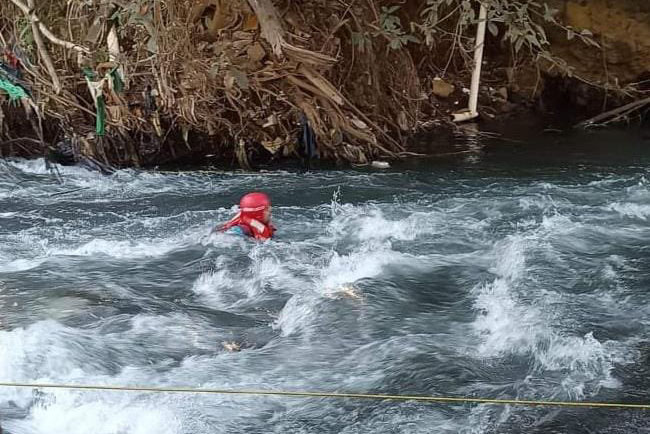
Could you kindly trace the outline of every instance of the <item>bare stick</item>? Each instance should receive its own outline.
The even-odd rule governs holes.
[[[32,31],[34,40],[36,44],[40,55],[51,78],[55,94],[59,94],[61,90],[61,83],[48,51],[41,36],[41,32],[38,25],[38,19],[33,13],[30,17]],[[34,0],[28,0],[29,9],[28,13],[34,9]]]
[[[592,118],[582,122],[576,125],[576,127],[585,127],[600,123],[610,118],[614,118],[619,115],[627,112],[628,114],[646,105],[650,104],[650,96],[633,102],[623,106],[600,114]]]

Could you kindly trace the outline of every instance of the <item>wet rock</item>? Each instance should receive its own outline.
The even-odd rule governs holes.
[[[388,162],[380,161],[374,161],[370,164],[374,168],[382,169],[386,169],[390,168],[390,164]]]
[[[507,101],[508,99],[508,91],[506,87],[500,87],[497,92],[503,99]]]
[[[72,165],[76,164],[76,161],[73,148],[72,141],[68,138],[60,141],[52,148],[51,148],[47,157],[49,161],[66,166]]]
[[[447,98],[455,91],[455,86],[445,81],[438,77],[433,79],[432,88],[432,93],[437,96],[443,98]]]
[[[504,101],[498,108],[498,110],[502,113],[510,113],[517,109],[518,105],[507,101]]]
[[[594,81],[616,77],[622,82],[636,81],[641,74],[650,70],[650,2],[634,0],[594,0],[590,1],[570,0],[552,0],[550,5],[563,12],[559,17],[565,25],[569,25],[579,33],[583,29],[587,29],[596,36],[592,38],[603,46],[602,48],[590,47],[574,37],[569,42],[565,31],[551,32],[550,36],[553,47],[553,53],[567,60],[575,69],[574,73],[589,78]],[[606,75],[603,61],[607,62]]]

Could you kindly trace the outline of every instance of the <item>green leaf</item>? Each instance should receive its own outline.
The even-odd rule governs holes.
[[[119,19],[121,15],[121,11],[118,7],[118,9],[116,9],[114,13],[108,18],[108,21],[119,20]]]
[[[552,9],[545,3],[544,6],[544,20],[548,22],[552,22],[555,20],[554,17],[554,10]]]
[[[527,34],[525,37],[526,41],[527,40],[531,46],[535,46],[536,47],[541,48],[541,45],[535,36],[536,35],[531,34]]]
[[[496,37],[498,34],[498,29],[497,25],[492,22],[489,22],[488,25],[488,29],[492,35]]]
[[[542,43],[544,44],[548,44],[548,41],[545,30],[542,26],[536,23],[533,23],[541,40]]]
[[[239,70],[235,68],[231,68],[230,72],[233,76],[239,88],[243,90],[248,90],[249,88],[249,81],[247,76],[246,73]]]
[[[220,66],[218,63],[214,63],[211,67],[208,73],[208,75],[211,77],[209,78],[215,79],[219,74],[220,70]]]
[[[420,44],[422,41],[414,35],[408,35],[405,38],[408,42],[412,42],[418,44]]]
[[[525,40],[524,38],[518,38],[515,44],[515,51],[518,53],[520,50]]]
[[[155,36],[151,36],[148,40],[146,46],[148,51],[154,54],[158,54],[158,46],[157,39]]]

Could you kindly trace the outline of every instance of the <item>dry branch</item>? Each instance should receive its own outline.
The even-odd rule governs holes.
[[[49,53],[42,39],[38,23],[38,18],[32,14],[30,16],[31,25],[33,36],[35,42],[42,60],[51,78],[53,88],[55,93],[59,94],[61,90],[61,83]],[[34,9],[34,0],[28,0],[29,7],[30,11]]]
[[[607,111],[580,123],[575,126],[582,128],[610,122],[615,120],[622,116],[632,113],[635,111],[640,109],[646,105],[650,105],[650,97],[647,97],[622,106],[612,110]]]
[[[276,9],[271,0],[248,0],[248,2],[258,19],[262,30],[262,36],[268,41],[272,48],[275,56],[279,59],[283,58],[283,54],[282,47],[284,42],[284,36],[285,32],[282,26],[280,18]]]
[[[106,135],[102,142],[93,137],[96,114],[88,104],[92,97],[79,84],[77,66],[69,66],[62,50],[52,51],[52,69],[41,53],[42,68],[25,66],[34,89],[44,96],[41,100],[49,119],[59,122],[68,137],[79,137],[83,145],[80,152],[119,164],[148,161],[142,154],[170,153],[173,158],[189,153],[203,152],[200,146],[209,146],[212,154],[219,147],[245,167],[251,163],[248,153],[271,143],[282,148],[285,155],[293,153],[298,130],[296,120],[305,114],[316,135],[320,154],[326,158],[343,158],[362,163],[378,156],[397,156],[404,149],[394,138],[397,116],[418,117],[416,104],[398,103],[381,95],[417,96],[417,71],[409,56],[397,57],[400,67],[376,68],[377,59],[385,55],[386,44],[383,39],[364,52],[358,51],[352,66],[337,61],[350,42],[340,35],[346,27],[331,19],[332,15],[341,18],[351,12],[348,4],[334,2],[323,5],[311,0],[315,6],[314,15],[307,17],[299,4],[290,1],[280,15],[273,0],[194,0],[195,8],[188,7],[188,0],[170,0],[135,8],[125,1],[111,0],[120,16],[120,27],[107,26],[105,9],[95,10],[73,1],[74,14],[66,5],[69,0],[51,0],[66,11],[68,19],[86,15],[84,20],[68,20],[60,27],[51,27],[56,34],[65,28],[71,42],[59,40],[40,21],[33,10],[34,0],[11,0],[28,18],[42,36],[39,52],[47,41],[83,54],[89,51],[75,42],[90,40],[95,46],[106,45],[111,64],[88,55],[88,64],[100,78],[117,65],[121,77],[128,77],[126,92],[119,95],[106,89]],[[52,71],[59,73],[62,89],[60,95],[51,91],[48,78]],[[210,142],[202,145],[186,142],[189,132]],[[362,5],[363,13],[370,15],[368,5]],[[43,19],[61,23],[41,13]]]
[[[40,31],[50,42],[68,49],[86,53],[86,54],[90,52],[86,47],[63,40],[57,37],[45,26],[35,14],[34,9],[35,8],[33,0],[29,0],[29,6],[24,4],[19,0],[9,0],[15,5],[23,11],[30,19],[33,24],[35,23]]]

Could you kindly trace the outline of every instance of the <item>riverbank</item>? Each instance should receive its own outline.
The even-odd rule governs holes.
[[[20,0],[0,4],[3,91],[14,103],[0,105],[0,152],[4,155],[44,156],[54,150],[76,160],[86,157],[107,165],[144,167],[187,162],[234,162],[245,168],[277,160],[319,158],[326,161],[365,164],[379,158],[393,159],[410,155],[413,138],[422,133],[444,135],[457,130],[451,115],[467,107],[478,2],[434,1],[426,8],[419,1],[393,5],[389,2],[309,2],[299,5],[279,0],[196,1],[173,0],[161,5],[145,0],[127,5],[111,1],[99,7],[80,2],[55,1],[49,7],[39,4],[28,17]],[[585,5],[571,0],[552,0],[546,5],[523,7],[520,3],[494,0],[489,4],[489,21],[479,99],[480,128],[495,122],[518,122],[528,116],[564,118],[568,112],[580,113],[578,121],[643,97],[650,90],[647,37],[650,7],[602,0]],[[617,119],[624,122],[643,115],[643,106]]]

